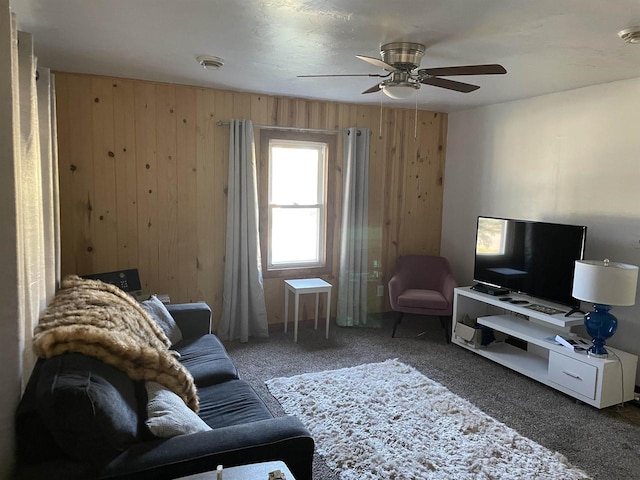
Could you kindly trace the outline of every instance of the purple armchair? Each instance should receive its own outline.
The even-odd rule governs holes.
[[[453,291],[457,284],[446,258],[438,256],[416,255],[407,255],[398,258],[394,275],[389,282],[388,287],[391,307],[393,311],[398,312],[391,337],[395,337],[396,330],[402,319],[404,313],[408,313],[432,316],[438,316],[445,331],[446,342],[450,343],[450,323],[453,310]]]

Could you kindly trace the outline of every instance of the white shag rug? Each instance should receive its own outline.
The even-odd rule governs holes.
[[[395,359],[382,362],[337,370],[305,374],[287,378],[275,378],[265,383],[287,414],[296,415],[309,429],[316,443],[316,450],[333,470],[339,472],[341,480],[408,479],[414,480],[443,479],[516,479],[573,480],[590,478],[586,473],[570,465],[566,458],[522,436],[512,429],[490,417],[469,402],[457,396],[411,367]]]

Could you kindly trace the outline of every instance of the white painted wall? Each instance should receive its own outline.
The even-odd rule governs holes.
[[[472,284],[476,216],[484,215],[588,225],[586,259],[604,259],[640,266],[640,78],[595,86],[513,102],[452,113],[449,117],[441,253],[450,260],[459,284]],[[634,307],[613,307],[619,322],[617,333],[607,344],[640,356],[640,295]],[[635,383],[640,384],[640,370]]]

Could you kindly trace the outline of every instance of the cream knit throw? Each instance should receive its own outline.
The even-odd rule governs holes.
[[[98,359],[124,372],[133,380],[151,380],[163,385],[180,396],[192,410],[198,412],[198,397],[192,376],[186,369],[169,351],[170,342],[162,330],[141,306],[130,296],[115,286],[96,280],[88,280],[72,275],[64,279],[60,289],[41,317],[34,334],[34,350],[38,356],[47,358],[67,352],[78,352]]]

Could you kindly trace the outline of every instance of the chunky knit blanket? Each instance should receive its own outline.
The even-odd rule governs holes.
[[[124,372],[133,380],[154,381],[163,385],[180,396],[192,410],[198,412],[198,397],[192,376],[180,362],[169,352],[170,342],[162,330],[143,308],[130,296],[115,286],[96,280],[88,280],[72,275],[63,280],[61,287],[41,317],[35,330],[33,345],[37,356],[47,358],[67,352],[77,352],[96,358]]]

